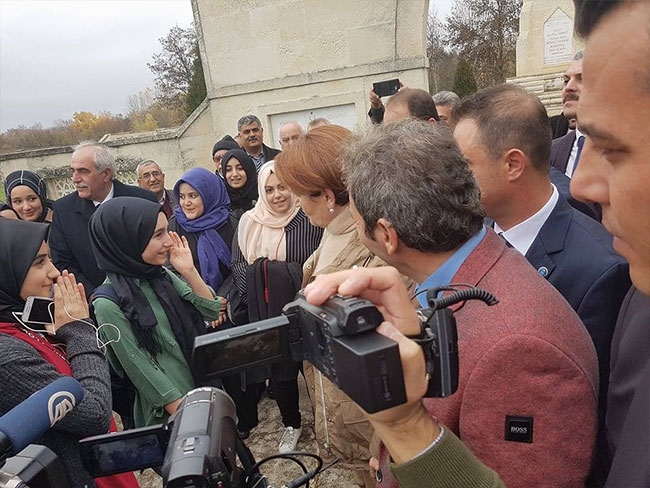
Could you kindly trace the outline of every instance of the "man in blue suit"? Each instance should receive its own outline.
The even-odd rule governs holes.
[[[457,121],[454,136],[474,173],[482,193],[481,199],[488,217],[494,220],[494,229],[511,245],[522,253],[534,268],[558,290],[577,313],[590,333],[598,355],[601,381],[600,398],[601,428],[604,418],[609,368],[610,346],[618,312],[622,301],[631,284],[627,264],[613,249],[611,236],[602,225],[570,206],[550,181],[548,160],[551,146],[551,132],[545,109],[537,97],[514,85],[504,84],[485,89],[465,99],[454,113]]]
[[[87,140],[75,147],[71,161],[72,178],[76,191],[57,200],[54,204],[54,213],[49,240],[50,251],[55,266],[61,270],[65,269],[75,275],[77,282],[83,283],[87,296],[91,295],[94,289],[104,281],[105,273],[98,268],[89,242],[88,223],[97,206],[113,197],[124,196],[135,196],[157,202],[155,194],[138,187],[126,185],[115,180],[114,157],[107,147]]]

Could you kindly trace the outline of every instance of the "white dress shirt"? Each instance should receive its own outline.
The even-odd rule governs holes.
[[[498,234],[502,235],[509,243],[523,255],[525,255],[536,238],[540,230],[550,215],[557,203],[559,197],[559,193],[556,187],[552,184],[553,190],[552,195],[544,206],[536,213],[527,219],[504,232],[495,221],[494,226],[494,231]]]
[[[570,178],[571,178],[575,169],[575,162],[578,151],[578,141],[581,136],[585,136],[576,126],[575,133],[575,139],[571,150],[566,169],[565,174]]]

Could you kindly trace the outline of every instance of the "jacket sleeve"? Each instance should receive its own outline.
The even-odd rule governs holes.
[[[213,289],[209,287],[213,297],[212,299],[204,298],[195,294],[187,283],[169,270],[166,270],[170,276],[173,284],[180,297],[184,300],[190,302],[197,309],[204,319],[211,321],[219,318],[221,314],[221,297],[217,297]]]
[[[55,425],[54,429],[82,437],[108,433],[112,411],[112,402],[108,364],[102,352],[98,349],[94,330],[90,325],[80,322],[72,322],[57,330],[57,337],[67,344],[67,356],[75,379],[81,383],[85,396],[74,409]],[[0,395],[0,411],[6,412],[36,392],[63,376],[32,347],[27,343],[4,334],[0,341],[0,370],[2,374],[2,395]]]
[[[49,234],[48,243],[54,265],[61,271],[66,270],[74,274],[76,281],[80,282],[84,285],[86,296],[90,295],[95,287],[88,278],[84,275],[78,262],[68,244],[67,238],[63,230],[62,220],[64,212],[55,210]]]
[[[619,261],[604,272],[591,286],[585,294],[576,311],[593,339],[599,360],[601,382],[607,382],[609,377],[610,355],[611,342],[620,308],[624,298],[631,285],[629,270],[629,265],[623,261]]]
[[[510,334],[488,350],[475,365],[462,392],[458,433],[463,441],[481,461],[498,473],[508,486],[537,486],[542,469],[547,486],[582,486],[590,466],[597,425],[597,386],[576,359],[568,355],[553,344],[533,336],[522,334]],[[532,442],[505,441],[508,426],[507,417],[525,417],[530,419]]]
[[[469,487],[480,488],[506,488],[496,473],[481,463],[459,439],[446,428],[441,441],[415,458],[403,464],[391,464],[391,470],[398,482],[400,488],[419,488],[426,487],[447,488]]]
[[[129,322],[117,304],[105,298],[98,298],[93,302],[98,323],[105,324],[113,324],[119,331],[119,341],[114,328],[103,326],[100,330],[100,335],[105,342],[111,341],[109,359],[118,363],[115,368],[118,371],[123,370],[132,382],[140,395],[147,399],[148,403],[161,407],[181,397],[184,392],[179,391],[173,383],[147,352],[140,348]]]
[[[232,261],[231,268],[233,280],[236,286],[243,303],[248,303],[247,294],[247,287],[246,272],[249,265],[248,264],[243,255],[239,246],[237,235],[236,234],[233,238],[231,254],[232,256]]]

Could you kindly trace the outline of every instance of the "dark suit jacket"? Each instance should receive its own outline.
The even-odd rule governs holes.
[[[563,113],[555,116],[549,117],[549,123],[550,121],[553,137],[553,139],[559,138],[564,136],[568,133],[569,129],[569,122],[563,114]]]
[[[599,204],[581,202],[573,197],[570,191],[570,178],[564,173],[552,166],[550,168],[550,180],[556,187],[560,195],[564,197],[572,207],[599,222],[601,221],[602,215],[602,211]]]
[[[623,487],[650,486],[650,307],[650,297],[632,287],[626,297],[621,308],[612,342],[610,386],[608,397],[608,408],[606,416],[607,454],[604,464],[608,466],[611,461],[611,468],[606,487]]]
[[[545,277],[559,291],[578,314],[592,338],[599,358],[600,380],[600,406],[605,407],[609,372],[610,345],[621,303],[631,284],[628,263],[612,249],[612,237],[602,225],[574,209],[561,197],[526,254],[526,258],[540,274]],[[604,415],[601,415],[600,426],[604,425]]]
[[[88,227],[89,220],[95,210],[95,206],[91,200],[81,199],[76,191],[57,200],[54,204],[54,216],[48,241],[52,258],[55,265],[60,271],[66,269],[75,275],[77,282],[83,283],[88,296],[105,280],[105,273],[98,268],[91,248]],[[154,193],[135,186],[126,185],[114,179],[114,197],[125,196],[141,197],[157,203],[157,199]]]
[[[564,136],[553,140],[552,144],[550,160],[551,166],[558,168],[563,173],[565,173],[570,155],[576,136],[576,130],[571,130]]]
[[[268,162],[272,160],[274,160],[275,156],[281,152],[280,150],[269,147],[264,144],[263,145],[262,151],[265,157],[265,161]]]

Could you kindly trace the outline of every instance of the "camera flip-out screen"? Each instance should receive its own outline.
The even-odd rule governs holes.
[[[212,377],[222,377],[248,370],[254,367],[267,365],[277,362],[283,358],[283,353],[288,355],[288,345],[283,343],[284,339],[281,333],[280,328],[288,324],[286,317],[279,317],[241,326],[197,337],[195,341],[194,358],[195,373],[200,381]]]

